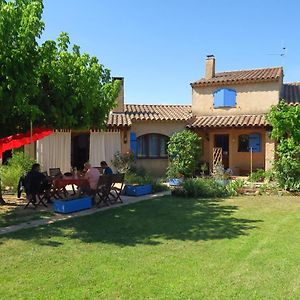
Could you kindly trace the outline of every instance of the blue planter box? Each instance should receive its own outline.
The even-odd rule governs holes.
[[[140,196],[144,195],[149,194],[152,192],[152,186],[151,184],[147,184],[145,185],[127,185],[126,188],[125,194],[129,196]]]
[[[91,197],[83,197],[85,198],[81,198],[69,200],[55,200],[54,203],[53,207],[55,212],[64,213],[69,213],[78,211],[91,208],[92,206],[92,201]]]

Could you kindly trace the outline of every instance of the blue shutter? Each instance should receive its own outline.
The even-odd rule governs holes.
[[[131,132],[130,135],[130,149],[134,155],[135,160],[137,157],[137,141],[136,134],[135,132]]]
[[[228,107],[232,107],[236,106],[236,91],[231,89],[223,89],[224,91],[224,106]]]
[[[214,97],[214,108],[223,107],[224,105],[224,89],[220,89],[216,91],[215,91],[213,95]]]
[[[260,134],[253,134],[249,135],[249,152],[251,147],[252,148],[252,152],[260,152],[261,150],[261,138]]]

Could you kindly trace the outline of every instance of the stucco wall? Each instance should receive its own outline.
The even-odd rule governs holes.
[[[153,133],[162,134],[170,137],[174,133],[184,130],[186,126],[185,122],[175,121],[143,121],[139,122],[134,122],[130,131],[135,132],[137,137],[146,134]],[[137,159],[136,163],[137,167],[141,167],[151,174],[159,176],[165,176],[166,170],[168,163],[168,159]],[[129,137],[129,132],[128,135]],[[129,143],[130,145],[130,140]]]
[[[276,82],[268,82],[244,84],[212,86],[202,87],[196,87],[192,89],[192,110],[194,115],[221,115],[244,114],[259,114],[268,112],[271,106],[277,104],[279,100],[280,92],[282,81],[280,80]],[[237,105],[233,108],[213,108],[213,92],[220,88],[225,88],[236,89],[237,95],[236,99]]]
[[[266,134],[266,129],[254,128],[252,129],[212,129],[204,131],[200,130],[196,131],[198,135],[202,137],[204,147],[204,151],[201,160],[205,161],[209,163],[210,169],[212,169],[213,155],[214,142],[216,134],[229,134],[229,166],[233,171],[235,175],[243,175],[250,172],[251,166],[251,156],[250,152],[238,152],[238,139],[239,135],[245,134],[249,134],[258,133],[261,135],[261,151],[256,153],[252,153],[252,166],[253,170],[260,168],[265,169],[265,158],[266,154],[265,150]]]

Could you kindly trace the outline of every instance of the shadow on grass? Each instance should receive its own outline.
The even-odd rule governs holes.
[[[157,199],[146,201],[114,209],[112,209],[84,217],[76,218],[46,226],[21,231],[2,237],[1,240],[9,238],[24,240],[30,240],[41,245],[57,247],[64,244],[65,239],[74,239],[89,243],[104,243],[113,244],[121,246],[133,246],[138,244],[155,245],[163,242],[166,240],[180,240],[193,241],[221,239],[231,239],[243,235],[247,235],[250,230],[256,228],[256,223],[262,220],[255,220],[236,218],[233,213],[239,208],[233,205],[225,205],[222,200],[190,199],[171,197],[165,197]]]

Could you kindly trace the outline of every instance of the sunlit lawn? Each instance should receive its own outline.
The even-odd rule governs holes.
[[[21,231],[0,238],[1,247],[0,262],[1,285],[0,290],[1,299],[300,299],[300,197],[243,197],[218,201],[169,197],[146,201],[80,218],[76,218],[44,227]]]

